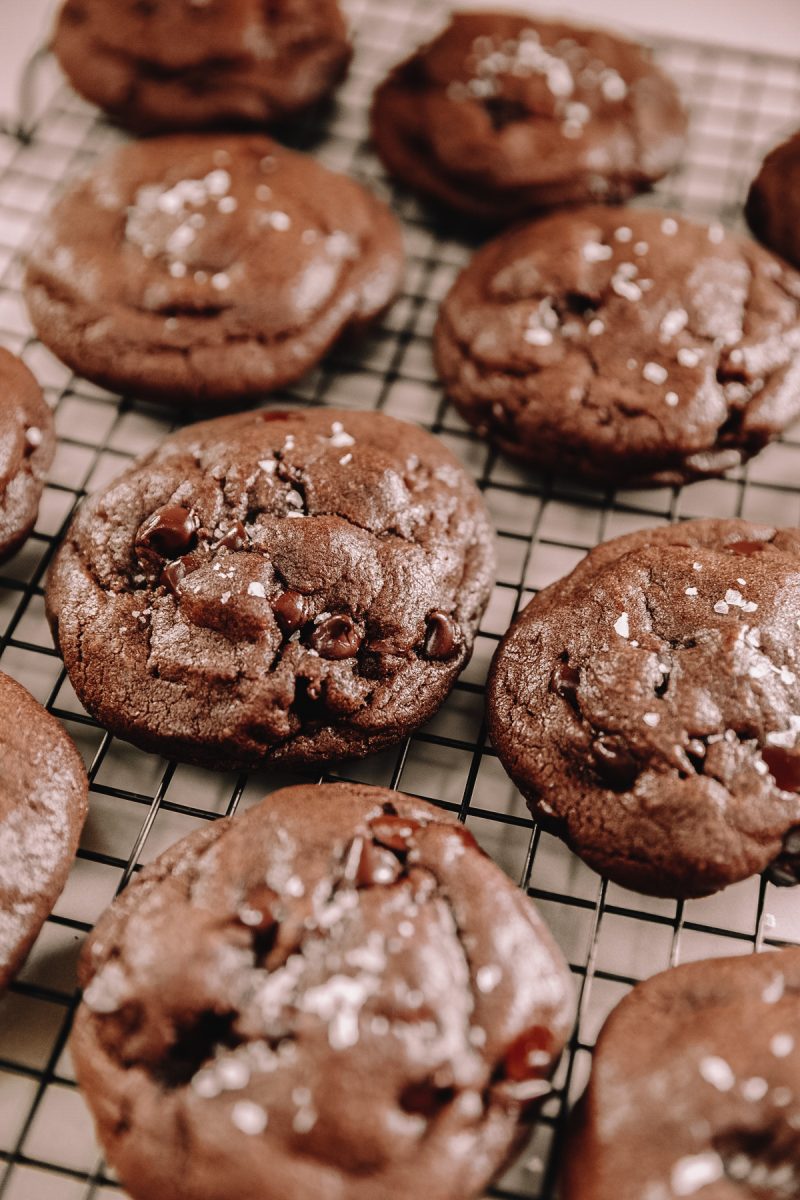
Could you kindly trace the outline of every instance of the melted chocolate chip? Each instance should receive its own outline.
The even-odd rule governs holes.
[[[438,1087],[433,1080],[425,1080],[405,1086],[400,1098],[400,1106],[404,1111],[428,1118],[434,1117],[442,1108],[451,1103],[455,1096],[455,1090],[451,1087]]]
[[[552,1062],[553,1039],[549,1030],[540,1026],[534,1026],[521,1035],[509,1048],[503,1060],[501,1070],[502,1077],[510,1081],[519,1082],[536,1078],[546,1077]]]
[[[733,553],[744,556],[751,556],[764,550],[769,543],[764,541],[742,540],[730,543],[725,549]]]
[[[278,597],[273,607],[276,619],[281,627],[286,632],[293,632],[301,627],[307,621],[306,608],[306,598],[296,591],[288,590]]]
[[[161,574],[161,583],[165,585],[174,595],[178,595],[181,582],[190,571],[190,559],[188,555],[167,564]]]
[[[577,689],[580,683],[580,673],[577,668],[571,666],[565,662],[559,662],[554,669],[550,681],[550,690],[567,701],[574,707],[576,706]]]
[[[376,842],[396,852],[405,853],[410,849],[414,835],[421,827],[421,823],[415,819],[398,816],[385,815],[374,819],[369,823],[370,833]]]
[[[361,640],[352,619],[346,615],[333,615],[317,625],[311,638],[311,646],[324,658],[338,660],[352,658],[357,654]]]
[[[239,520],[235,520],[214,545],[214,550],[223,548],[235,551],[240,550],[246,546],[249,542],[249,537],[244,526]]]
[[[761,755],[778,787],[787,791],[800,792],[800,754],[780,747],[768,746],[761,751]]]
[[[157,558],[166,559],[174,559],[184,554],[192,548],[199,525],[197,520],[190,510],[178,505],[168,505],[156,511],[142,523],[135,537],[135,549],[138,556],[150,560]]]
[[[260,419],[265,422],[269,422],[286,421],[292,419],[300,419],[300,415],[297,411],[279,410],[273,410],[269,411],[262,411],[259,415]]]
[[[353,871],[353,881],[357,887],[366,887],[392,884],[402,872],[402,867],[396,855],[389,850],[363,838],[356,838],[352,846],[358,856]],[[357,846],[360,842],[360,852]]]
[[[605,783],[614,790],[624,791],[632,786],[638,773],[638,766],[630,752],[620,739],[612,737],[600,737],[593,744],[593,754],[598,772]]]
[[[450,616],[439,610],[434,610],[427,616],[427,628],[424,649],[428,658],[435,659],[445,659],[452,655],[457,645],[458,629]]]

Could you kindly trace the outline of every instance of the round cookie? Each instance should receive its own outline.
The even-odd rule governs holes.
[[[88,782],[81,757],[61,724],[40,706],[26,690],[7,675],[0,673],[0,833],[0,991],[5,988],[21,965],[62,890],[77,849],[88,806]]]
[[[457,460],[430,433],[380,414],[316,409],[246,413],[191,426],[173,435],[105,490],[83,503],[48,573],[47,604],[54,635],[79,698],[105,727],[147,749],[221,769],[254,764],[264,759],[300,764],[360,756],[397,742],[435,713],[469,659],[479,619],[489,595],[494,563],[491,528],[482,497]]]
[[[412,188],[468,216],[503,222],[541,208],[591,200],[620,200],[646,188],[676,165],[683,148],[687,119],[674,85],[641,47],[607,32],[536,20],[524,14],[490,11],[455,13],[445,31],[397,67],[375,93],[371,130],[377,151],[390,172]]]
[[[800,177],[800,131],[770,152],[765,159],[756,178],[750,188],[745,207],[745,213],[749,226],[759,240],[796,266],[800,267]]]
[[[400,288],[404,262],[400,226],[386,207],[356,183],[264,137],[182,135],[130,144],[106,157],[88,176],[72,185],[51,212],[28,262],[25,292],[32,319],[41,340],[75,371],[104,386],[177,402],[232,403],[293,382],[319,361],[345,330],[360,331],[384,312]]]
[[[26,366],[12,354],[0,347],[0,562],[10,557],[26,539],[35,523],[46,474],[52,462],[55,446],[52,414],[35,379]]]
[[[569,1032],[573,1004],[569,970],[529,901],[481,851],[465,828],[428,804],[381,788],[340,784],[286,788],[273,794],[241,818],[223,819],[185,839],[144,870],[104,916],[83,953],[80,975],[85,997],[76,1017],[71,1046],[76,1071],[109,1159],[134,1200],[276,1200],[312,1196],[321,1200],[461,1200],[478,1195],[520,1146],[533,1104],[549,1091],[548,1081]]]
[[[800,1194],[798,1131],[800,1124],[800,1039],[797,1032],[800,1013],[800,950],[792,948],[781,951],[694,962],[664,972],[636,986],[611,1014],[597,1042],[589,1088],[577,1108],[563,1157],[563,1200],[668,1200],[697,1196],[698,1200],[790,1200]]]
[[[598,546],[568,576],[542,591],[515,620],[495,654],[487,692],[490,733],[499,758],[543,825],[562,837],[593,868],[624,886],[655,895],[678,897],[703,896],[769,867],[775,883],[797,883],[800,868],[800,533],[736,520],[704,520],[639,531]]]
[[[463,416],[503,453],[537,467],[571,473],[604,485],[670,485],[718,474],[745,461],[800,416],[800,274],[746,238],[659,211],[595,207],[550,216],[502,235],[476,253],[443,302],[435,335],[436,360],[446,391]]]
[[[193,0],[118,0],[111,6],[104,0],[66,0],[58,15],[52,50],[77,91],[120,123],[141,132],[198,129],[227,124],[264,125],[292,117],[329,94],[344,75],[352,55],[345,23],[336,0]]]

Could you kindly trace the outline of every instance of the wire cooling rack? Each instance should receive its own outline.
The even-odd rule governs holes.
[[[675,490],[602,492],[520,470],[490,453],[444,402],[432,368],[430,336],[438,303],[471,250],[454,225],[439,230],[411,197],[391,190],[364,139],[370,92],[391,62],[426,36],[438,13],[428,0],[351,0],[349,7],[360,49],[333,111],[320,125],[301,129],[298,141],[328,165],[360,177],[391,199],[405,223],[410,260],[404,294],[368,343],[341,352],[280,399],[385,411],[432,429],[474,471],[498,529],[499,577],[469,666],[439,715],[398,749],[345,767],[334,776],[399,787],[459,813],[483,846],[534,899],[572,965],[579,998],[576,1030],[528,1148],[490,1195],[515,1200],[553,1197],[563,1116],[586,1082],[591,1045],[606,1014],[635,981],[680,961],[800,941],[798,897],[753,878],[709,899],[682,903],[641,897],[600,880],[554,839],[536,828],[486,740],[482,693],[489,659],[513,616],[535,591],[568,571],[598,541],[636,528],[688,517],[737,515],[780,524],[800,524],[800,437],[789,435],[731,476]],[[75,960],[86,931],[137,868],[204,822],[248,806],[293,779],[287,774],[220,775],[167,762],[113,739],[85,714],[70,687],[45,624],[42,584],[55,547],[80,497],[105,484],[173,427],[165,410],[111,395],[72,375],[33,338],[20,293],[22,264],[41,217],[64,183],[120,138],[65,86],[51,61],[43,58],[24,95],[24,139],[0,135],[0,341],[29,363],[55,412],[60,443],[34,535],[14,559],[0,568],[0,667],[22,682],[66,724],[90,767],[91,810],[74,871],[18,979],[0,1002],[0,1200],[119,1200],[121,1193],[104,1165],[74,1079],[67,1042],[75,1002]],[[675,206],[688,213],[737,225],[745,189],[767,147],[800,124],[800,63],[671,39],[656,42],[656,55],[680,85],[693,114],[689,147],[681,168],[642,203]]]

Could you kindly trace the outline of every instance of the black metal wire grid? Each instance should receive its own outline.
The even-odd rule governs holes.
[[[299,141],[332,167],[347,171],[390,196],[406,227],[410,262],[404,293],[380,329],[365,345],[339,353],[280,399],[293,403],[377,409],[418,422],[441,437],[475,473],[497,527],[499,573],[471,663],[437,717],[399,748],[338,770],[334,776],[399,787],[457,812],[488,851],[536,902],[571,963],[579,996],[576,1029],[529,1147],[489,1195],[514,1200],[553,1197],[565,1112],[586,1083],[591,1045],[606,1014],[635,981],[680,961],[800,941],[800,914],[793,896],[754,878],[707,900],[682,903],[644,898],[599,880],[557,841],[537,828],[486,741],[482,687],[493,648],[515,613],[538,589],[566,572],[597,542],[631,529],[689,517],[737,515],[784,524],[800,524],[800,434],[790,435],[730,477],[675,490],[598,492],[568,480],[524,473],[486,450],[442,399],[432,367],[429,340],[437,305],[471,249],[452,224],[444,232],[410,196],[391,190],[365,141],[365,115],[370,92],[389,64],[425,37],[438,15],[427,0],[349,0],[360,51],[330,117],[301,131]],[[80,707],[53,647],[44,616],[42,584],[55,547],[80,497],[114,477],[134,456],[152,447],[172,426],[166,412],[128,397],[120,399],[72,375],[33,338],[20,293],[21,268],[40,217],[64,183],[119,137],[67,88],[46,60],[27,92],[25,139],[0,136],[0,342],[23,357],[39,379],[55,412],[60,443],[35,532],[24,549],[0,569],[0,663],[64,722],[90,767],[91,809],[75,868],[23,971],[0,1003],[0,1200],[119,1200],[120,1192],[102,1161],[72,1070],[67,1042],[75,1001],[75,960],[81,942],[100,912],[140,866],[201,823],[247,806],[292,778],[272,772],[238,776],[211,774],[141,753],[107,735]],[[673,206],[691,214],[737,224],[746,187],[766,149],[800,123],[800,63],[774,56],[745,54],[676,39],[659,39],[655,53],[680,84],[693,115],[689,147],[681,169],[641,203]]]

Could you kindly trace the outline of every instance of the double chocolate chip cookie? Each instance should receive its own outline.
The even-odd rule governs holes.
[[[528,900],[479,849],[466,829],[426,803],[383,789],[345,784],[280,790],[242,817],[221,820],[185,839],[140,874],[100,922],[84,952],[80,971],[85,998],[76,1018],[71,1045],[77,1073],[110,1162],[134,1200],[300,1200],[312,1196],[321,1200],[459,1200],[478,1195],[519,1146],[535,1102],[550,1090],[547,1082],[567,1037],[572,1007],[569,971]]]
[[[590,866],[626,887],[661,896],[700,897],[767,868],[776,883],[797,883],[800,871],[800,530],[778,530],[737,520],[706,520],[632,533],[599,546],[570,575],[541,592],[518,617],[500,645],[491,670],[488,705],[491,736],[501,760],[544,826],[562,837]]]
[[[88,805],[88,781],[80,755],[62,726],[34,700],[26,690],[7,675],[0,673],[0,912],[0,991],[7,985],[21,965],[62,890],[76,852]]]
[[[403,274],[401,229],[387,208],[359,185],[264,137],[183,135],[129,145],[107,157],[88,176],[70,187],[51,213],[27,266],[26,299],[40,339],[75,371],[104,386],[178,402],[228,403],[254,396],[297,379],[318,362],[345,330],[361,330],[377,318],[396,296]]]
[[[796,266],[800,268],[800,131],[769,153],[750,189],[746,203],[745,214],[751,229],[759,240]]]
[[[337,0],[199,0],[74,0],[66,0],[59,14],[52,49],[75,89],[121,124],[142,132],[196,129],[225,124],[267,124],[293,116],[329,94],[346,72],[351,53],[345,24]]]
[[[793,948],[755,955],[695,962],[664,972],[637,986],[611,1014],[597,1042],[590,1085],[576,1112],[572,1139],[565,1146],[563,1200],[670,1200],[696,1196],[698,1200],[793,1200],[800,1192],[800,950]]]
[[[463,416],[505,454],[535,466],[568,472],[610,486],[675,484],[717,474],[741,464],[800,416],[800,274],[748,239],[656,210],[594,207],[547,217],[505,234],[481,249],[457,280],[443,304],[435,336],[436,361],[447,392]]]
[[[23,362],[0,347],[0,562],[12,555],[26,539],[36,521],[46,473],[53,459],[55,442],[52,416],[35,379]]]
[[[225,417],[183,429],[81,507],[48,574],[47,605],[56,640],[80,700],[107,728],[147,749],[222,769],[271,760],[304,764],[358,756],[397,742],[435,713],[468,660],[493,577],[492,532],[481,496],[456,459],[429,433],[381,414],[318,410],[268,411]]]
[[[394,70],[376,94],[372,114],[373,140],[387,168],[407,185],[467,215],[494,221],[507,220],[541,208],[595,199],[618,200],[643,189],[668,172],[681,156],[687,119],[674,86],[641,47],[603,31],[576,28],[565,23],[534,20],[523,14],[490,11],[456,13],[445,31]]]

